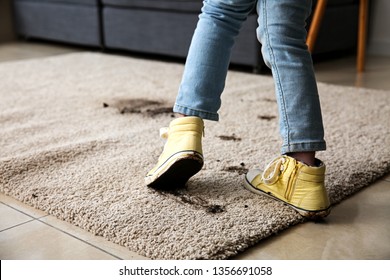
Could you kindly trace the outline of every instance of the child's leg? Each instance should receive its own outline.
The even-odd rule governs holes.
[[[197,116],[204,119],[214,120],[218,120],[218,110],[221,104],[220,97],[225,85],[225,81],[230,60],[231,51],[235,38],[238,34],[242,24],[254,7],[256,0],[205,0],[203,8],[191,43],[181,84],[174,109],[175,112],[180,113],[184,115]]]
[[[320,105],[311,56],[307,49],[306,40],[305,20],[309,16],[311,9],[311,0],[259,0],[257,6],[259,17],[258,37],[262,45],[262,51],[265,62],[272,70],[273,76],[275,81],[280,120],[280,130],[283,140],[281,152],[286,155],[277,158],[269,164],[264,171],[252,170],[245,176],[245,184],[248,189],[256,193],[267,195],[282,201],[295,209],[304,216],[311,217],[323,217],[329,214],[330,205],[324,182],[325,166],[321,161],[314,159],[314,152],[325,149],[324,135]]]
[[[170,188],[179,187],[186,183],[188,179],[199,171],[203,165],[203,158],[201,141],[203,130],[203,119],[218,120],[217,112],[220,106],[220,96],[223,90],[229,63],[231,50],[242,23],[254,6],[256,0],[205,0],[196,30],[193,37],[174,111],[180,114],[190,116],[186,118],[180,118],[172,121],[164,135],[167,139],[163,152],[159,158],[157,165],[146,175],[145,180],[148,186],[159,188]]]
[[[267,65],[271,68],[275,82],[280,118],[280,130],[283,140],[281,154],[311,152],[326,149],[321,112],[317,87],[311,57],[306,45],[306,20],[311,11],[311,0],[259,0],[257,6],[259,17],[258,37],[262,45],[262,54]]]

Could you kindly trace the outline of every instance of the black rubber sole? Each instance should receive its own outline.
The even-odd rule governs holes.
[[[168,190],[180,188],[184,187],[188,180],[202,169],[203,165],[203,161],[201,158],[194,156],[190,157],[179,159],[175,162],[162,174],[152,182],[146,186],[151,187],[157,189]]]

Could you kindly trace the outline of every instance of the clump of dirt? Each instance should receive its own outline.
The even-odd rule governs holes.
[[[219,205],[211,205],[207,207],[207,212],[212,213],[220,213],[225,211],[225,208],[223,206]]]
[[[246,174],[249,170],[245,167],[245,163],[241,162],[243,163],[240,163],[240,166],[229,166],[223,169],[223,171],[231,172],[235,172],[239,174],[240,175]]]
[[[230,135],[224,135],[216,136],[222,140],[227,141],[239,141],[243,140],[239,137],[237,137],[233,132],[233,134],[229,136]]]
[[[276,118],[276,116],[266,115],[258,115],[258,118],[262,120],[265,120],[270,121]]]

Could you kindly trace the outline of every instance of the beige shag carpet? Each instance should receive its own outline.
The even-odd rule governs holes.
[[[219,123],[207,121],[204,143],[205,168],[190,181],[186,189],[173,192],[159,192],[144,186],[143,177],[154,164],[162,149],[164,142],[159,137],[159,128],[167,125],[172,120],[171,107],[175,99],[183,69],[183,65],[95,53],[75,53],[48,58],[0,64],[0,191],[25,203],[126,247],[139,254],[155,259],[226,259],[267,237],[304,220],[293,210],[274,200],[258,196],[244,189],[242,175],[249,168],[262,167],[279,153],[280,141],[273,81],[271,77],[234,72],[229,72]],[[327,164],[327,187],[332,203],[336,204],[390,171],[390,92],[319,84],[328,150],[317,155]]]

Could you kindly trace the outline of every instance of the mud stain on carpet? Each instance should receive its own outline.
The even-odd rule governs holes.
[[[225,212],[226,210],[225,206],[221,205],[215,204],[210,203],[204,199],[198,196],[190,194],[186,189],[185,186],[184,188],[170,189],[172,190],[153,189],[157,192],[163,195],[180,203],[190,205],[196,208],[202,209],[209,213],[215,214]]]
[[[246,174],[249,170],[245,167],[245,163],[242,163],[238,166],[229,166],[223,169],[223,171],[230,172],[234,172],[239,174],[240,175]]]
[[[167,105],[167,103],[162,101],[151,100],[140,98],[134,99],[121,99],[113,101],[112,103],[104,102],[103,105],[104,108],[111,107],[117,108],[120,114],[139,114],[143,115],[147,117],[154,117],[165,114],[174,117],[173,109],[172,106]]]
[[[224,135],[216,136],[222,140],[227,141],[239,141],[243,140],[239,137],[237,137],[234,133],[231,135]]]

